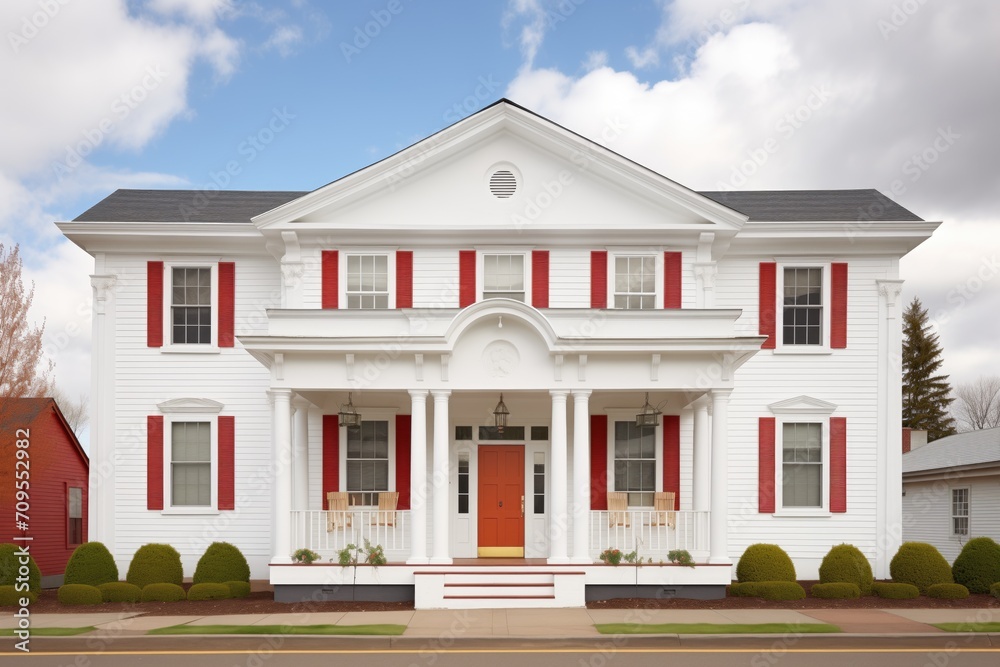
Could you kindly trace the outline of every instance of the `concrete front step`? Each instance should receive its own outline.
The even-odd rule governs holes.
[[[501,608],[532,608],[583,607],[585,598],[584,591],[585,572],[580,571],[534,570],[526,569],[479,571],[441,569],[415,572],[415,609],[451,608],[456,609]]]

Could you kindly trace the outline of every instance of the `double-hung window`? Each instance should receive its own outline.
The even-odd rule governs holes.
[[[212,269],[208,267],[189,267],[177,266],[171,268],[171,295],[170,308],[171,340],[172,344],[184,344],[211,345],[213,341],[212,286]]]
[[[786,508],[823,508],[823,429],[821,423],[801,422],[785,422],[782,426],[782,443],[781,447],[782,463],[782,505]]]
[[[525,285],[525,254],[483,254],[483,299],[496,298],[506,298],[524,302],[526,298]]]
[[[614,422],[614,491],[628,492],[628,506],[652,507],[656,483],[656,458],[655,435],[658,430],[650,428],[642,429],[636,427],[634,420]]]
[[[966,537],[969,533],[969,510],[970,488],[956,488],[952,490],[952,505],[951,509],[952,523],[952,535]]]
[[[170,431],[170,505],[176,507],[210,507],[212,503],[212,448],[211,423],[207,421],[172,421]]]
[[[653,309],[656,305],[656,258],[652,256],[620,256],[615,256],[614,273],[614,307],[620,309]]]
[[[387,309],[389,305],[389,257],[385,254],[352,254],[347,256],[347,308],[352,309]]]
[[[389,422],[385,420],[363,420],[359,428],[347,428],[347,453],[346,457],[347,483],[346,487],[351,505],[373,506],[378,505],[378,492],[389,491]]]
[[[824,288],[823,284],[824,270],[820,267],[785,267],[783,271],[782,326],[782,345],[808,345],[819,346],[824,344]]]

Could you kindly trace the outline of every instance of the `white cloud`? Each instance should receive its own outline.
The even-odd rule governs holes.
[[[654,66],[659,65],[659,53],[657,49],[652,47],[648,47],[640,50],[632,46],[628,46],[625,51],[627,57],[634,68],[643,69]]]
[[[589,71],[607,66],[608,56],[606,52],[602,51],[591,51],[586,54],[586,57],[582,65],[585,70]]]
[[[288,57],[294,54],[298,45],[303,41],[303,32],[300,26],[294,25],[283,25],[276,28],[272,34],[264,44],[264,50],[275,50],[283,57]]]
[[[503,18],[503,25],[505,29],[516,23],[520,24],[518,39],[521,50],[525,68],[530,68],[544,39],[547,26],[547,11],[542,0],[510,0]]]
[[[154,11],[165,16],[179,16],[203,23],[211,23],[216,19],[234,14],[236,10],[233,0],[149,0],[148,7]]]
[[[240,58],[240,42],[228,35],[219,28],[212,28],[200,41],[198,53],[206,58],[212,65],[219,79],[226,80],[236,71]]]

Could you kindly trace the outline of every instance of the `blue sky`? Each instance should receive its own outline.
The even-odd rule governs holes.
[[[939,327],[948,370],[957,384],[1000,371],[995,335],[1000,302],[997,273],[1000,128],[999,49],[1000,3],[985,0],[939,3],[893,0],[500,0],[485,2],[402,0],[322,2],[318,0],[7,0],[0,7],[0,82],[4,91],[0,112],[0,244],[21,243],[28,278],[36,282],[35,318],[47,320],[47,343],[61,388],[74,397],[89,390],[89,257],[62,238],[52,221],[71,219],[117,188],[207,188],[235,163],[227,188],[311,190],[394,152],[504,96],[695,189],[878,188],[926,219],[945,221],[935,238],[903,260],[904,298],[920,295]]]

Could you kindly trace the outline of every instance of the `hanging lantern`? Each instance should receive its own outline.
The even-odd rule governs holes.
[[[507,424],[507,420],[510,413],[503,400],[503,395],[501,393],[499,402],[493,411],[494,419],[494,425],[497,432],[502,434]]]
[[[338,416],[340,424],[350,429],[359,428],[361,425],[361,415],[353,405],[352,398],[352,393],[349,392],[349,400],[346,406],[341,404],[341,411]]]
[[[655,428],[658,424],[658,419],[661,412],[650,404],[647,391],[645,399],[645,403],[641,410],[636,416],[635,423],[637,428],[641,429],[646,428]]]

